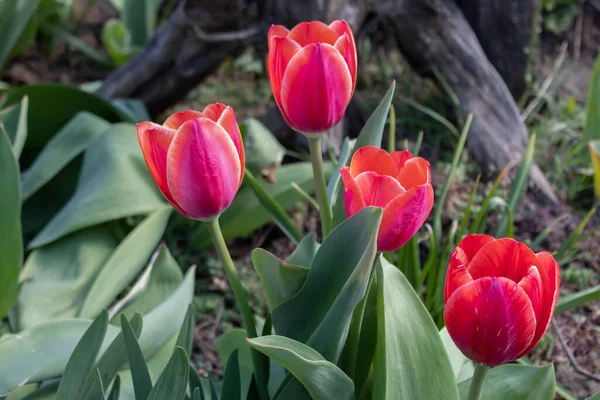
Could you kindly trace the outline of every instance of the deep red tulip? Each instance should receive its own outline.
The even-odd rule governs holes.
[[[244,150],[240,131],[232,108],[219,103],[209,105],[201,112],[189,110],[173,114],[161,125],[146,121],[137,125],[138,138],[145,160],[153,178],[164,196],[178,212],[193,219],[210,220],[220,215],[231,203],[243,179],[244,173]]]
[[[391,153],[373,146],[366,146],[357,150],[352,159],[350,167],[341,167],[341,175],[344,185],[344,197],[347,216],[351,216],[368,206],[376,206],[384,208],[377,243],[379,252],[396,250],[405,244],[419,229],[427,218],[433,206],[434,194],[431,184],[430,164],[424,159],[419,157],[413,157],[409,151],[396,151]]]
[[[488,366],[496,366],[520,358],[532,350],[543,336],[551,320],[558,300],[560,276],[559,266],[551,255],[546,252],[536,254],[524,244],[509,238],[495,239],[486,235],[475,234],[464,237],[452,255],[446,276],[444,320],[449,334],[460,350],[473,361]]]
[[[300,23],[290,31],[281,25],[273,25],[268,32],[268,46],[267,69],[274,97],[287,123],[294,129],[310,136],[318,136],[339,122],[344,114],[354,90],[356,81],[357,61],[356,46],[351,29],[345,21],[339,20],[327,25],[318,21]]]

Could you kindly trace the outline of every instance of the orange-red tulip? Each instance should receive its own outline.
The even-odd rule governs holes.
[[[350,167],[342,167],[340,172],[344,185],[344,197],[347,216],[351,216],[367,206],[376,206],[384,208],[377,241],[378,251],[382,252],[396,250],[405,244],[418,230],[426,220],[433,206],[434,195],[431,183],[430,165],[425,159],[418,157],[413,157],[409,151],[396,151],[391,153],[373,146],[366,146],[357,150],[352,159]]]
[[[243,179],[244,173],[244,148],[239,128],[232,108],[218,103],[209,105],[201,112],[189,110],[173,114],[161,125],[146,121],[137,125],[138,138],[145,160],[153,178],[164,196],[178,212],[193,219],[210,220],[220,215],[231,203]]]
[[[287,123],[294,129],[310,136],[317,136],[334,126],[343,116],[353,93],[356,81],[357,61],[356,46],[351,29],[345,21],[339,20],[327,25],[318,21],[304,22],[297,25],[291,31],[280,25],[273,25],[268,32],[268,46],[267,69],[274,97]]]
[[[559,290],[560,274],[558,265],[552,256],[545,252],[536,254],[524,244],[509,238],[495,239],[486,235],[474,234],[466,237],[461,241],[451,257],[446,277],[444,318],[448,333],[465,356],[478,363],[488,366],[496,366],[524,356],[535,347],[544,334],[550,322],[556,306]]]

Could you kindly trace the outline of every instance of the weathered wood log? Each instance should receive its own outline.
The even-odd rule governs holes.
[[[455,0],[473,29],[487,57],[503,79],[515,98],[521,96],[526,87],[526,72],[530,49],[530,41],[536,20],[537,10],[540,0]]]
[[[410,63],[420,71],[426,71],[435,68],[440,72],[458,96],[465,113],[473,113],[473,122],[468,139],[469,149],[482,166],[492,166],[499,169],[510,162],[519,162],[529,141],[526,129],[519,116],[519,112],[507,86],[487,58],[475,34],[459,8],[453,0],[375,0],[375,12],[388,16],[395,29],[397,39],[402,53]],[[532,169],[532,180],[543,193],[546,200],[551,203],[559,203],[551,187],[539,169],[535,165]]]

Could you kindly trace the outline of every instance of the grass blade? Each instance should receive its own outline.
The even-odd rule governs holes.
[[[121,316],[121,326],[125,343],[125,348],[131,372],[135,395],[136,399],[147,399],[152,389],[152,383],[147,365],[136,337],[129,322],[123,313]]]

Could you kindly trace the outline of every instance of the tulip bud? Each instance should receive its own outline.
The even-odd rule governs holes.
[[[425,159],[418,157],[413,157],[409,151],[396,151],[391,153],[373,146],[366,146],[357,150],[352,159],[350,167],[342,167],[340,172],[344,185],[344,197],[347,216],[350,217],[368,206],[376,206],[384,208],[378,236],[377,243],[379,252],[394,251],[401,247],[418,231],[427,218],[433,206],[434,195],[431,180],[430,165]]]
[[[536,254],[524,244],[509,238],[495,239],[486,235],[474,234],[466,237],[461,241],[451,257],[446,277],[444,319],[449,335],[464,355],[477,363],[492,367],[523,357],[535,347],[546,331],[556,307],[559,291],[560,275],[559,266],[551,255],[545,252]]]
[[[345,21],[338,20],[328,25],[318,21],[300,23],[290,31],[280,25],[273,25],[268,33],[268,47],[267,68],[273,94],[283,116],[290,127],[312,137],[317,137],[338,123],[344,114],[354,90],[356,81],[357,61],[356,46],[351,29]]]
[[[201,220],[211,220],[217,217],[230,205],[240,186],[244,175],[244,150],[240,131],[232,108],[219,103],[209,105],[201,112],[189,110],[173,114],[161,125],[146,121],[137,125],[138,139],[147,165],[153,178],[164,196],[177,211],[190,218]]]

